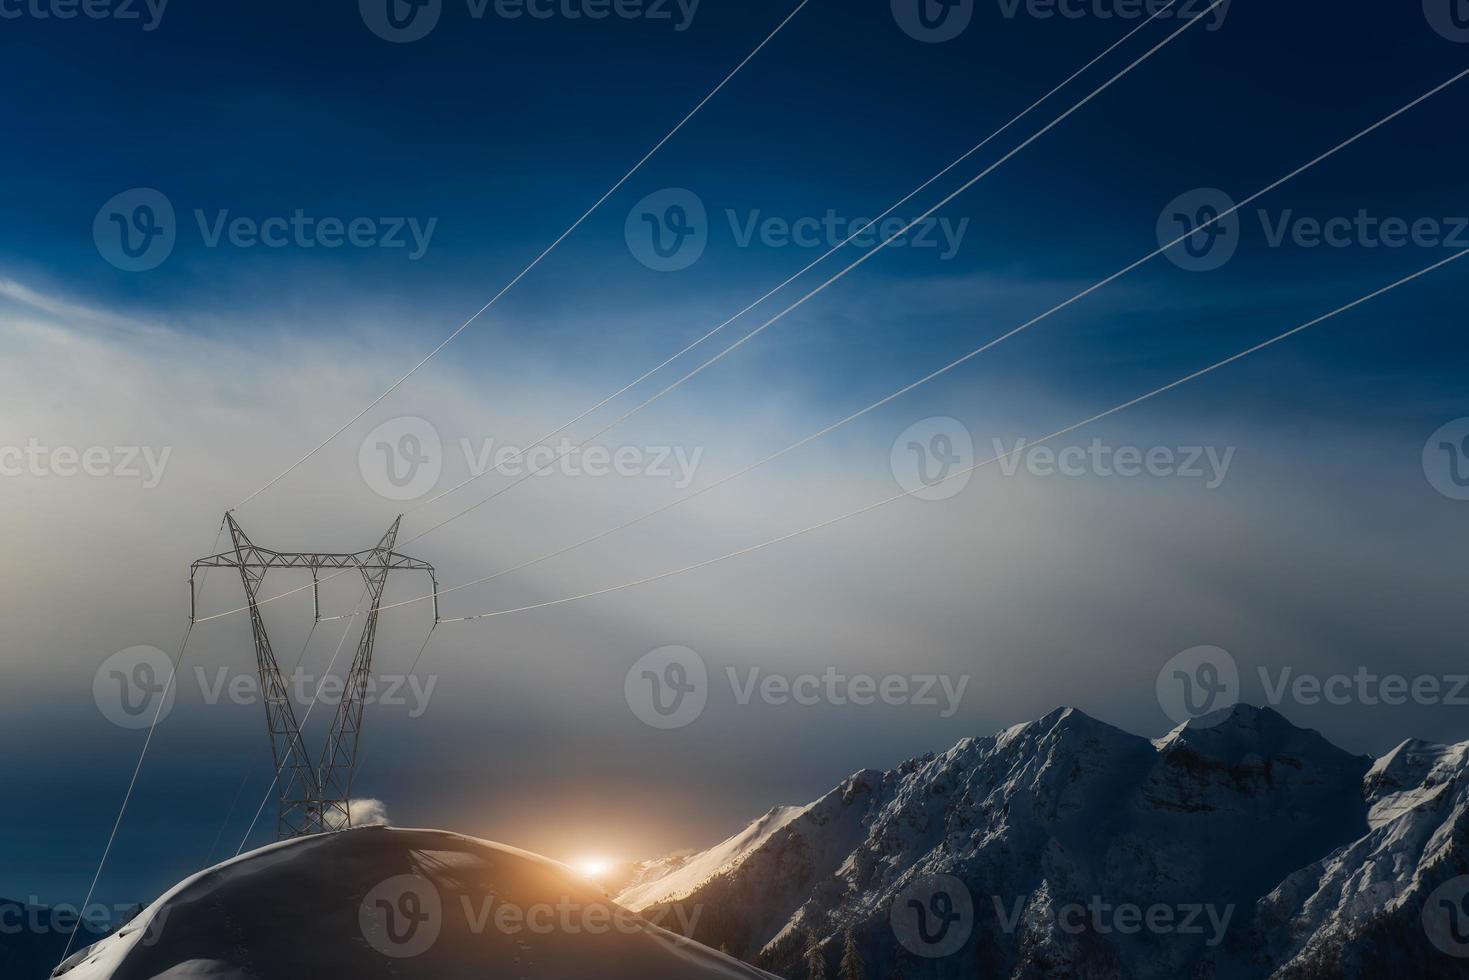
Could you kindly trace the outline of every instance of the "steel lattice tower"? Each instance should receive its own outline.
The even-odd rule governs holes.
[[[359,738],[362,729],[366,688],[370,676],[379,610],[389,571],[402,570],[426,572],[434,589],[434,620],[438,622],[437,583],[432,564],[394,552],[401,514],[373,549],[354,553],[282,553],[253,545],[231,513],[224,519],[231,536],[233,550],[194,561],[191,571],[191,618],[197,593],[194,580],[201,568],[230,567],[238,569],[246,594],[267,725],[276,770],[279,805],[277,839],[287,839],[350,826],[349,806]],[[366,587],[367,612],[356,653],[346,676],[344,690],[319,761],[314,767],[302,741],[299,724],[260,610],[260,591],[268,571],[275,569],[303,569],[311,571],[315,622],[320,622],[319,572],[323,569],[354,569],[361,571]]]

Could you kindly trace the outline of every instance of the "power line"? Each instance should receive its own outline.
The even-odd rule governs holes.
[[[89,908],[97,885],[104,870],[132,797],[158,725],[179,671],[194,625],[191,620],[185,630],[154,714],[148,727],[146,735],[122,802],[85,898],[82,904],[81,909]],[[61,960],[66,960],[82,924],[81,916],[69,935]],[[217,548],[225,526],[222,520],[210,551]],[[201,579],[201,587],[207,579],[207,568]]]
[[[487,302],[409,370],[364,408],[294,463],[240,501],[232,510],[243,506],[273,486],[319,452],[394,392],[486,312],[536,267],[628,181],[755,58],[811,0],[800,0],[797,6],[671,130],[585,212],[529,264]]]
[[[1386,116],[1302,166],[1251,195],[1232,207],[1050,309],[919,379],[819,430],[731,474],[628,521],[560,549],[476,580],[438,590],[439,597],[485,583],[563,555],[668,511],[743,476],[765,464],[782,457],[889,403],[1060,312],[1235,213],[1349,147],[1469,74],[1466,70]],[[435,596],[421,596],[384,606],[384,610],[421,602]]]
[[[1000,167],[1096,98],[1182,34],[1202,21],[1202,17],[1228,0],[1217,0],[1196,18],[1191,19],[1106,82],[935,205],[780,312],[686,374],[578,443],[555,455],[551,460],[528,472],[473,504],[410,538],[410,543],[471,512],[549,468],[573,450],[587,444],[659,400],[739,348],[869,260]]]
[[[653,396],[622,415],[578,444],[582,445],[598,437],[655,402],[723,358],[863,264],[951,201],[989,175],[1048,132],[1089,103],[1201,20],[1202,14],[1180,27],[1117,74],[938,203],[784,310]],[[564,451],[545,464],[531,471],[470,506],[408,538],[405,543],[412,543],[475,510],[552,465],[565,456]],[[248,605],[196,619],[200,624],[248,610]],[[295,594],[313,586],[302,586],[259,601],[263,604]],[[1227,0],[1216,0],[1203,14],[1207,14]]]
[[[557,428],[533,441],[530,448],[543,444],[613,401],[705,342],[809,272],[839,250],[872,228],[1011,128],[1174,6],[1179,0],[1170,1],[1003,125],[856,231],[738,312],[640,376]],[[408,509],[405,513],[410,514],[430,505],[487,475],[489,471],[470,477],[430,497]],[[518,450],[509,458],[520,459],[526,452]]]
[[[1046,443],[1174,389],[1278,343],[1431,273],[1469,254],[1468,248],[1323,315],[1156,389],[1009,451],[956,471],[931,484],[899,493],[830,519],[705,561],[604,589],[523,606],[440,621],[445,623],[474,621],[542,609],[609,594],[656,582],[736,558],[873,511],[883,506],[972,472],[984,466],[1010,457],[1027,448]]]

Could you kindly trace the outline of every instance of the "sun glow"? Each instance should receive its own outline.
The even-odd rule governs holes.
[[[606,875],[612,869],[612,862],[604,858],[596,857],[584,857],[573,862],[571,866],[576,872],[589,879],[598,879]]]

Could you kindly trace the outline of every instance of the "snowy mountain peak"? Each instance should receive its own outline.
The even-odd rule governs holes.
[[[735,858],[720,855],[718,873],[679,897],[711,911],[697,936],[784,976],[807,977],[812,956],[823,957],[830,977],[851,940],[867,975],[929,978],[1087,976],[1150,978],[1263,976],[1305,964],[1323,970],[1315,943],[1367,915],[1398,915],[1404,894],[1417,894],[1413,862],[1455,860],[1469,870],[1469,818],[1457,801],[1468,794],[1469,747],[1406,743],[1374,766],[1268,708],[1239,705],[1150,742],[1070,708],[903,763],[890,771],[862,770],[781,826]],[[975,908],[971,935],[958,955],[928,960],[898,939],[889,914],[912,904],[909,892],[935,874],[963,883]],[[1062,928],[1062,912],[1091,904],[1108,907],[1210,909],[1219,924],[1213,939],[1140,930]],[[1422,955],[1424,942],[1403,928],[1391,935]],[[1383,805],[1368,809],[1374,786]]]
[[[1469,757],[1469,742],[1445,745],[1410,738],[1375,762],[1364,778],[1363,787],[1364,797],[1371,808],[1368,818],[1374,828],[1384,825],[1412,810],[1434,801],[1463,781]]]
[[[1366,757],[1355,756],[1335,746],[1314,730],[1299,727],[1271,708],[1239,704],[1232,707],[1192,719],[1176,728],[1154,744],[1162,751],[1185,749],[1212,760],[1229,765],[1263,764],[1267,760],[1290,760],[1293,764],[1338,770],[1364,765]]]

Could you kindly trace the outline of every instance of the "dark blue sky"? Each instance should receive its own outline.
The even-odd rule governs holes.
[[[410,312],[425,344],[444,335],[583,210],[779,20],[790,3],[706,1],[684,32],[668,22],[476,19],[456,0],[425,40],[390,45],[367,31],[352,4],[171,4],[154,31],[119,22],[7,20],[1,39],[12,87],[3,107],[6,233],[0,247],[6,265],[90,300],[205,330],[234,309],[277,317],[290,332],[350,330],[372,311]],[[735,247],[724,214],[863,216],[884,208],[1134,25],[1130,20],[1003,18],[998,0],[980,4],[968,31],[948,44],[919,44],[897,29],[887,3],[813,1],[750,67],[499,309],[513,327],[537,338],[551,325],[595,315],[647,318],[650,289],[671,306],[693,297],[752,298],[812,257],[811,251]],[[984,274],[1091,281],[1147,247],[1159,209],[1182,190],[1217,185],[1241,197],[1464,67],[1467,50],[1432,31],[1417,4],[1233,3],[1220,30],[1197,28],[944,211],[972,222],[955,261],[896,251],[868,265],[863,277]],[[1416,217],[1469,211],[1459,165],[1465,90],[1459,87],[1262,203],[1324,217],[1357,211]],[[1217,276],[1183,275],[1165,264],[1139,274],[1137,287],[1206,307],[1294,313],[1369,271],[1411,267],[1415,250],[1269,250],[1256,232],[1232,267]],[[405,215],[439,219],[428,255],[414,263],[391,250],[205,249],[193,210],[261,218],[302,209],[310,216]],[[631,260],[620,231],[631,203],[664,186],[689,186],[714,214],[715,237],[705,259],[682,274],[651,273]],[[98,207],[115,193],[138,185],[161,189],[180,212],[180,241],[170,261],[146,276],[119,271],[99,259],[89,231]],[[922,329],[884,329],[876,350],[843,352],[838,375],[912,356],[921,364],[974,331],[963,317],[935,324],[917,310],[901,314]],[[1169,30],[1163,21],[1013,131],[1026,135]],[[495,350],[484,329],[455,351],[466,362]],[[981,155],[952,176],[968,176],[994,155]],[[1144,316],[1105,329],[1146,329]],[[1461,332],[1441,329],[1436,341],[1455,343]],[[1179,344],[1207,343],[1213,328]],[[1416,302],[1433,308],[1432,286]]]
[[[416,43],[388,44],[365,27],[356,4],[171,0],[155,30],[119,20],[0,18],[7,95],[0,102],[0,279],[82,306],[247,348],[306,342],[342,352],[322,373],[387,348],[405,367],[461,323],[621,176],[788,12],[794,0],[703,0],[686,31],[667,21],[471,18],[464,0],[446,0],[437,29]],[[1469,66],[1469,46],[1438,34],[1419,3],[1234,0],[1220,29],[1195,28],[940,213],[964,234],[952,259],[911,247],[880,255],[698,382],[676,410],[738,413],[756,381],[803,434],[946,362],[1156,248],[1159,213],[1185,191],[1217,186],[1239,200]],[[1135,20],[1003,17],[1001,0],[977,0],[971,27],[948,43],[921,44],[898,28],[888,0],[815,0],[645,168],[412,385],[460,384],[492,394],[505,374],[547,378],[582,394],[557,423],[737,310],[819,254],[805,247],[741,246],[729,218],[867,217],[884,209],[1131,29]],[[1467,245],[1467,80],[1245,211],[1236,257],[1214,272],[1186,272],[1162,258],[1008,346],[993,376],[1001,390],[1096,411],[1319,314],[1449,254],[1447,247],[1272,247],[1262,218],[1432,219]],[[1469,260],[1171,400],[1165,416],[1269,433],[1272,447],[1332,426],[1401,448],[1399,455],[1334,461],[1354,492],[1394,486],[1393,521],[1419,506],[1416,458],[1427,432],[1466,413],[1464,292]],[[36,810],[6,807],[0,825],[1,891],[76,902],[107,830],[137,743],[107,739],[28,751],[23,763]],[[704,746],[709,781],[666,807],[695,828],[667,846],[703,844],[772,804],[813,798],[847,772],[1020,719],[991,712],[881,743],[815,749],[769,783],[735,740]],[[166,744],[106,887],[106,902],[142,899],[197,866],[240,775],[192,752],[217,736]],[[207,247],[193,213],[435,221],[425,254],[411,261],[404,249]],[[634,204],[665,187],[690,189],[708,209],[709,248],[688,270],[661,273],[638,264],[623,233]],[[112,196],[138,187],[160,190],[178,213],[176,248],[156,270],[131,273],[106,262],[93,240],[94,218]],[[1157,23],[898,214],[912,218],[1176,28],[1174,20]],[[367,790],[423,803],[411,816],[452,821],[465,797],[494,814],[498,790],[465,789],[464,759],[425,768],[400,748],[396,783]],[[245,413],[279,378],[237,375],[228,363],[176,381],[180,396],[223,379]],[[276,470],[361,406],[342,404],[340,416],[277,432]],[[911,413],[950,411],[976,378],[960,373],[911,398]],[[170,605],[155,636],[136,622],[109,650],[144,641],[170,648],[181,611]],[[1356,730],[1327,733],[1361,751],[1385,749],[1388,726]],[[263,472],[203,500],[215,515],[271,475]],[[480,721],[499,739],[525,738],[533,720]],[[189,851],[158,863],[149,845],[178,833]],[[570,771],[593,765],[565,745],[547,752]],[[171,551],[155,563],[171,589],[182,566]],[[214,525],[179,529],[190,556]],[[447,770],[457,789],[435,798],[435,779]],[[81,781],[97,769],[107,774],[100,791]],[[54,846],[33,847],[42,829],[58,834]],[[254,731],[234,745],[264,753]],[[534,778],[519,761],[499,776]],[[634,637],[625,649],[679,639]]]

